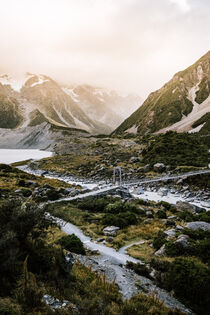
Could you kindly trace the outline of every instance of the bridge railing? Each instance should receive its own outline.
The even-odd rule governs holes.
[[[153,182],[157,181],[161,181],[173,179],[185,177],[195,176],[196,175],[210,173],[210,169],[206,169],[204,170],[194,171],[185,173],[181,173],[177,174],[169,175],[162,176],[150,178],[146,178],[134,181],[130,181],[124,182],[123,183],[124,186],[128,186],[137,184]]]

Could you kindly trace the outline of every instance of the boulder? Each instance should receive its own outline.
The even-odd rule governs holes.
[[[119,229],[120,231],[120,228],[115,226],[109,226],[103,229],[103,231],[104,235],[113,236],[115,236],[117,233]]]
[[[165,171],[165,167],[166,168],[164,164],[162,163],[156,163],[156,165],[155,163],[153,167],[154,171],[158,172],[162,173],[161,172]]]
[[[165,231],[163,232],[167,235],[167,239],[170,239],[176,236],[176,230],[172,228],[173,229],[167,230],[169,231]]]
[[[195,230],[202,229],[204,231],[210,231],[210,223],[205,222],[201,221],[197,221],[193,222],[190,222],[185,225],[186,228],[188,229]]]
[[[176,228],[176,230],[181,231],[184,229],[181,225],[177,225]]]
[[[181,247],[185,248],[189,247],[189,241],[188,243],[189,236],[187,235],[179,235],[178,239],[175,241],[175,244],[177,244],[181,245]]]
[[[191,203],[181,201],[177,201],[176,203],[176,207],[177,211],[186,211],[190,213],[194,213],[193,214],[195,213],[195,209],[194,205],[190,204]]]

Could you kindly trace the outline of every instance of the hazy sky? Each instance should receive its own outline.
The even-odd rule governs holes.
[[[126,92],[135,92],[144,97],[152,91],[162,86],[176,72],[183,69],[193,63],[210,49],[210,0],[0,0],[0,73],[10,72],[21,73],[26,71],[46,74],[60,81],[68,83],[88,83],[120,90]]]

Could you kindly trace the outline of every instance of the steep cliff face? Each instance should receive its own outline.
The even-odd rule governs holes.
[[[3,86],[0,82],[0,128],[11,128],[11,129],[16,127],[21,123],[23,118],[19,110],[19,105],[17,99],[15,99],[12,95],[12,93],[11,88]]]
[[[210,51],[194,64],[185,70],[177,73],[173,78],[160,89],[150,94],[141,107],[123,122],[115,131],[115,133],[134,132],[141,134],[160,132],[165,132],[169,130],[182,131],[190,131],[194,122],[210,111],[210,100],[209,96],[210,92]]]

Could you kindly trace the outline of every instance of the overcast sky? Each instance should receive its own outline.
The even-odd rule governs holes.
[[[210,0],[0,0],[0,73],[11,72],[18,74],[26,71],[46,74],[60,81],[68,83],[86,83],[116,89],[126,93],[134,92],[144,97],[154,90],[159,88],[177,72],[193,63],[210,49]]]

